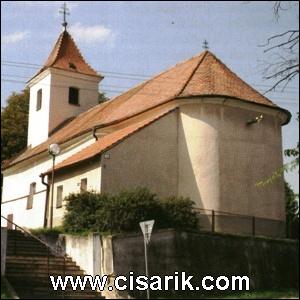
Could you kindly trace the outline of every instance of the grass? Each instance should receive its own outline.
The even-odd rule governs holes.
[[[239,292],[235,292],[223,294],[223,296],[220,294],[198,294],[200,295],[195,294],[191,297],[188,298],[183,295],[176,296],[176,295],[169,297],[159,297],[156,299],[293,299],[291,298],[299,299],[299,291],[295,289],[280,289],[276,290],[265,290],[253,291]]]
[[[283,298],[281,299],[295,298],[299,298],[299,290],[290,289],[288,290],[272,290],[252,291],[243,292],[239,293],[229,294],[225,296],[216,297],[212,297],[210,298],[217,299],[278,299]],[[206,297],[209,298],[211,297]]]
[[[11,297],[6,287],[4,278],[1,278],[1,299],[11,299]]]
[[[30,229],[30,232],[35,235],[42,234],[59,234],[63,233],[63,231],[62,227],[58,226],[57,227],[49,228],[40,228]]]

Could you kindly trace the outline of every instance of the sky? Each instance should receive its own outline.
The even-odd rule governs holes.
[[[146,1],[66,1],[70,13],[67,17],[68,29],[88,63],[106,77],[100,84],[100,90],[112,98],[158,73],[203,51],[203,41],[208,40],[209,49],[233,71],[263,94],[272,86],[273,82],[262,78],[268,61],[272,61],[272,56],[264,51],[263,45],[270,36],[292,29],[299,29],[298,7],[296,3],[287,2],[278,19],[274,16],[273,9],[274,1]],[[12,92],[24,89],[26,82],[46,60],[62,29],[62,16],[59,11],[63,1],[1,1],[1,106],[5,107],[7,98]],[[294,147],[299,139],[299,130],[296,114],[299,110],[299,79],[295,78],[283,92],[280,88],[265,95],[278,105],[292,112],[292,121],[282,129],[283,139],[283,149]],[[298,170],[284,175],[295,191],[299,193]]]

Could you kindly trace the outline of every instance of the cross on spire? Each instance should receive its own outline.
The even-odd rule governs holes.
[[[60,11],[58,12],[62,14],[63,14],[63,21],[62,25],[63,25],[65,32],[66,30],[66,28],[68,24],[66,21],[66,15],[70,15],[69,10],[66,5],[66,3],[65,1],[63,6],[62,6]]]
[[[208,50],[209,48],[207,40],[205,39],[202,46],[204,50]]]

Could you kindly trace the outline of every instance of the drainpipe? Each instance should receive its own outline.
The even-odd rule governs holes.
[[[46,228],[47,226],[48,217],[47,219],[48,212],[49,196],[49,185],[46,181],[45,183],[45,173],[44,175],[43,173],[38,176],[41,178],[42,184],[46,186],[46,195],[45,208],[44,219],[44,223],[43,227]]]
[[[96,134],[97,127],[95,127],[97,126],[93,127],[93,133],[92,131],[93,136],[97,142],[98,140],[98,138]]]

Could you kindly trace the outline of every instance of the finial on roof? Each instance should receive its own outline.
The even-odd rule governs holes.
[[[205,39],[202,46],[204,50],[208,50],[209,48],[207,40]]]
[[[66,3],[65,1],[63,6],[62,6],[60,11],[58,12],[62,14],[63,14],[63,21],[62,25],[63,25],[65,32],[66,30],[66,28],[68,24],[66,21],[66,15],[70,15],[69,11],[68,13],[69,10],[66,5]]]

